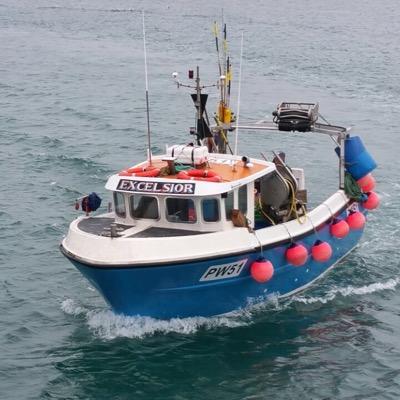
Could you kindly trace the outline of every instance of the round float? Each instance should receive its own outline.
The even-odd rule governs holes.
[[[290,246],[286,251],[286,258],[288,262],[294,266],[301,266],[305,264],[307,260],[308,256],[308,252],[305,246],[298,244],[294,243],[290,245]]]
[[[250,273],[253,279],[258,282],[260,283],[264,283],[270,280],[273,276],[274,272],[274,268],[272,263],[264,258],[260,258],[252,263],[250,269]]]
[[[363,192],[368,192],[372,191],[375,187],[376,185],[376,181],[372,174],[370,173],[357,180],[357,183],[360,188]]]
[[[348,224],[345,220],[341,219],[334,219],[330,227],[330,231],[331,235],[335,237],[340,239],[345,237],[348,235],[350,228]]]
[[[371,210],[375,209],[379,206],[380,200],[380,199],[376,192],[370,191],[372,192],[367,193],[368,198],[363,203],[362,201],[362,206],[366,209]]]
[[[320,262],[325,262],[329,260],[331,258],[332,254],[332,249],[329,243],[319,240],[317,240],[314,244],[311,249],[311,253],[314,260]]]
[[[358,211],[352,211],[354,212],[350,212],[350,213],[346,219],[346,221],[351,229],[354,230],[358,230],[363,228],[365,224],[366,220],[364,214]]]

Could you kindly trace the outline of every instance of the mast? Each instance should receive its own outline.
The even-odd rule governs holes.
[[[145,87],[146,103],[147,125],[148,148],[148,157],[150,167],[152,165],[151,144],[150,118],[149,113],[149,104],[148,85],[148,81],[147,60],[146,42],[145,29],[145,15],[143,10],[142,14],[143,30],[143,36],[144,56],[145,78]]]
[[[224,88],[223,95],[223,101],[226,108],[227,104],[227,71],[228,73],[227,66],[227,33],[226,24],[223,24],[223,31],[224,35],[223,38],[223,42],[224,68],[224,74],[225,78],[223,88]]]
[[[237,155],[238,139],[239,125],[240,105],[241,85],[242,66],[243,48],[243,33],[242,31],[241,40],[240,56],[239,73],[238,91],[237,108],[236,125],[235,140],[234,155]]]
[[[197,66],[196,69],[196,100],[195,105],[197,112],[197,121],[201,121],[202,124],[203,122],[202,118],[201,99],[201,92],[200,81],[199,70],[199,66]],[[197,127],[197,137],[198,141],[200,141],[199,132],[199,127]]]
[[[218,133],[219,138],[218,143],[218,151],[221,153],[227,153],[227,147],[232,154],[232,151],[229,145],[227,135],[228,137],[228,129],[231,123],[232,112],[229,106],[229,101],[231,85],[231,76],[230,59],[228,55],[227,34],[227,28],[222,17],[222,31],[223,35],[221,39],[222,45],[222,54],[220,53],[218,31],[218,26],[216,22],[214,22],[214,30],[218,63],[219,75],[218,85],[220,90],[220,100],[219,102],[215,120],[219,128]],[[223,59],[221,65],[221,56],[222,55]]]
[[[218,26],[216,21],[214,21],[214,27],[213,29],[215,37],[215,41],[217,53],[217,58],[219,70],[219,74],[221,77],[222,73],[222,70],[220,58],[219,43],[218,34],[219,34],[218,30]]]

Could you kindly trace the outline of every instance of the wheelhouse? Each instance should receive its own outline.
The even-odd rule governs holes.
[[[155,225],[166,228],[204,232],[210,232],[229,229],[234,227],[232,220],[232,210],[239,210],[248,220],[249,226],[254,226],[254,181],[246,183],[225,192],[216,194],[207,194],[198,196],[170,195],[164,195],[149,193],[129,193],[122,191],[113,191],[113,208],[115,212],[115,220],[117,224],[140,228]]]
[[[274,167],[271,163],[263,162],[248,166],[244,166],[239,157],[225,156],[207,160],[207,169],[222,177],[220,182],[208,182],[191,178],[179,180],[177,171],[156,177],[146,177],[113,175],[108,180],[106,188],[113,192],[113,204],[115,223],[124,226],[134,227],[138,230],[146,229],[153,226],[164,228],[195,232],[212,232],[233,229],[232,216],[232,210],[239,210],[248,221],[248,226],[254,227],[254,180],[272,171]],[[153,164],[162,168],[166,166],[165,155],[153,158]],[[141,164],[135,168],[141,168]]]
[[[282,203],[288,209],[291,190],[304,190],[304,175],[301,169],[287,169],[284,163],[255,160],[227,155],[213,155],[199,171],[211,171],[221,177],[218,182],[199,180],[188,175],[183,175],[187,179],[181,179],[182,174],[174,169],[178,164],[175,157],[171,157],[171,151],[165,156],[158,156],[153,158],[153,165],[168,171],[161,176],[151,177],[136,176],[136,174],[117,174],[110,177],[105,187],[113,192],[113,204],[115,223],[124,229],[130,229],[129,232],[139,232],[150,228],[169,229],[180,234],[202,233],[222,231],[244,226],[254,229],[273,223],[273,219],[280,218],[277,211],[272,218],[267,219],[260,214],[261,202],[271,210],[278,210]],[[146,168],[147,164],[143,163],[131,168],[139,171]]]

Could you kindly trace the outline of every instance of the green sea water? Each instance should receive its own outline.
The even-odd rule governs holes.
[[[394,0],[379,1],[309,0],[230,2],[167,2],[84,0],[54,1],[0,0],[0,399],[297,399],[400,399],[400,260],[400,211],[399,136],[400,104],[400,4]],[[241,121],[256,121],[271,113],[280,101],[319,101],[321,114],[332,123],[353,127],[352,132],[360,135],[380,166],[375,172],[382,206],[369,216],[362,244],[321,281],[302,294],[286,300],[275,300],[224,316],[161,321],[143,317],[130,318],[114,315],[96,292],[60,253],[57,246],[77,214],[73,207],[75,197],[94,190],[108,201],[104,185],[109,175],[144,158],[146,149],[145,92],[141,10],[146,10],[151,125],[154,153],[163,151],[165,144],[189,142],[189,128],[194,122],[193,106],[187,91],[172,84],[171,73],[178,70],[182,78],[199,64],[204,82],[215,83],[218,72],[212,23],[221,20],[221,9],[228,26],[229,46],[235,74],[232,103],[236,104],[240,38],[244,32],[244,48],[241,95]],[[304,166],[311,205],[327,198],[337,186],[337,162],[330,139],[308,135],[269,136],[262,132],[239,133],[239,152],[257,157],[261,151],[284,150],[291,166]],[[210,106],[217,101],[218,93],[210,91]]]

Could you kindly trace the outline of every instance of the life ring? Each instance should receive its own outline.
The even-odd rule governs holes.
[[[211,170],[203,169],[192,169],[185,172],[192,177],[198,177],[203,178],[214,177],[218,176],[217,173]]]
[[[178,179],[193,180],[203,181],[212,182],[221,182],[222,180],[222,178],[213,172],[212,176],[204,177],[206,176],[192,176],[187,173],[191,171],[180,171],[177,176]],[[190,170],[193,171],[195,170]]]
[[[157,177],[160,173],[161,170],[158,168],[153,168],[155,169],[146,170],[141,172],[137,172],[132,174],[133,176],[142,177]]]
[[[157,169],[156,167],[147,165],[148,166],[136,167],[132,167],[128,169],[127,168],[127,172],[137,174],[135,173],[139,173],[152,170]]]
[[[122,170],[119,174],[119,176],[128,176],[147,177],[157,177],[160,173],[161,169],[153,167],[148,168],[144,168],[140,167],[141,168],[131,168],[127,170]],[[132,171],[136,169],[136,172]]]

